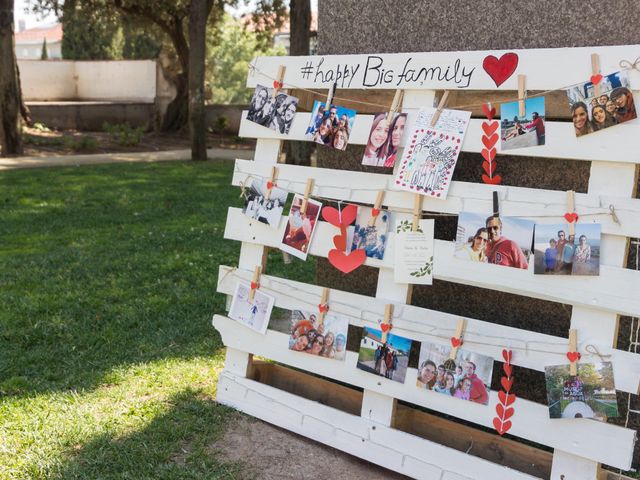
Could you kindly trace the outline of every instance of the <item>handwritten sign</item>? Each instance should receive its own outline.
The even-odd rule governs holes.
[[[411,223],[405,220],[398,224],[395,238],[394,279],[395,283],[408,283],[426,285],[432,285],[434,242],[434,220],[420,220],[418,232],[411,231]]]

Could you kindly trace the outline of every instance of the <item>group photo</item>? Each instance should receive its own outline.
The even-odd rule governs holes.
[[[335,105],[330,105],[328,109],[326,104],[319,101],[315,101],[312,110],[310,123],[305,133],[305,138],[314,142],[320,144],[339,150],[345,150],[351,134],[356,114],[356,111]]]
[[[390,122],[387,112],[375,114],[362,161],[362,165],[390,168],[394,166],[397,158],[398,151],[404,132],[407,119],[407,113],[396,113]]]
[[[539,224],[535,226],[534,260],[534,273],[550,275],[599,275],[601,224],[587,224],[577,223],[575,227],[575,233],[571,234],[568,229],[566,224]]]
[[[348,319],[344,317],[330,313],[326,314],[322,323],[318,322],[318,315],[298,310],[294,310],[291,315],[290,328],[289,349],[291,350],[338,360],[344,360],[346,352],[346,346],[348,331]]]
[[[405,380],[412,340],[410,339],[389,333],[383,341],[381,330],[368,327],[364,327],[358,356],[357,368],[376,375],[401,383]]]
[[[261,85],[257,85],[250,103],[249,109],[247,115],[247,119],[258,124],[271,129],[281,134],[288,134],[296,112],[298,103],[298,98],[279,92],[273,97],[273,89]]]
[[[245,194],[245,204],[242,212],[251,218],[275,228],[278,227],[288,195],[288,191],[275,187],[272,188],[268,200],[266,195],[267,189],[267,181],[263,180],[253,180],[249,189]]]
[[[373,209],[366,207],[359,207],[355,225],[352,232],[351,251],[360,249],[364,249],[367,257],[382,260],[384,256],[391,218],[391,214],[386,211],[380,211],[372,226],[371,223]]]

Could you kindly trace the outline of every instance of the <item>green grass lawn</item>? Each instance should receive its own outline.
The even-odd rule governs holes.
[[[242,465],[223,463],[209,446],[220,437],[231,410],[214,403],[216,377],[223,365],[224,353],[219,336],[210,323],[213,314],[224,311],[224,297],[215,292],[218,264],[237,265],[239,243],[222,239],[228,205],[240,206],[239,189],[230,186],[233,163],[189,163],[177,162],[8,171],[0,173],[0,426],[0,479],[214,479],[243,478]],[[270,252],[268,273],[312,281],[315,267],[313,261],[283,265],[280,253]]]

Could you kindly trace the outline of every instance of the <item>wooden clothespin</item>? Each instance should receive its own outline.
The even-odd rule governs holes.
[[[457,353],[458,348],[463,344],[462,336],[466,325],[466,321],[464,318],[459,320],[456,329],[455,333],[453,337],[451,337],[451,342],[452,348],[449,357],[450,359],[455,360]]]
[[[381,341],[383,344],[386,343],[389,330],[391,330],[392,326],[393,304],[388,304],[385,306],[385,310],[383,322],[381,325]]]
[[[493,191],[493,217],[499,217],[499,196],[497,191]]]
[[[329,88],[325,104],[325,111],[330,110],[331,106],[335,92],[337,88],[337,82],[333,82],[335,83]]]
[[[394,115],[401,109],[402,101],[403,103],[404,91],[399,89],[395,93],[390,109],[388,113],[387,120],[392,123]]]
[[[325,287],[323,290],[320,302],[318,306],[319,310],[318,320],[317,321],[319,326],[323,324],[326,314],[329,309],[328,300],[329,293],[329,289]]]
[[[254,301],[256,290],[260,287],[260,283],[259,282],[262,270],[262,266],[256,266],[254,272],[252,280],[250,287],[250,290],[248,298],[249,301],[252,302]]]
[[[521,74],[517,76],[518,80],[518,91],[519,113],[518,117],[524,117],[526,114],[526,107],[525,103],[526,97],[525,82],[526,76]]]
[[[570,375],[573,376],[577,375],[577,362],[581,356],[577,349],[577,329],[569,329],[569,351],[567,352],[567,356],[570,362]]]
[[[304,196],[302,204],[300,208],[300,212],[301,214],[305,214],[306,212],[308,201],[314,186],[314,180],[313,178],[309,178],[306,185],[305,190]]]
[[[592,76],[591,80],[592,80],[594,89],[594,96],[598,98],[601,94],[601,83],[598,79],[597,83],[593,81],[596,78],[600,75],[600,64],[599,55],[596,53],[591,54]]]
[[[287,68],[283,65],[279,65],[277,73],[273,86],[272,97],[275,98],[284,85],[284,77],[286,69]]]
[[[449,90],[445,90],[440,100],[437,108],[433,115],[432,119],[431,120],[431,127],[435,127],[443,110],[446,105],[449,94]]]
[[[372,209],[372,214],[368,224],[371,227],[375,226],[376,221],[378,216],[379,216],[380,210],[385,193],[385,190],[380,190],[377,195],[375,203]]]
[[[415,194],[414,201],[413,215],[412,222],[412,231],[416,233],[419,229],[419,224],[422,214],[422,208],[423,196],[420,194]]]
[[[270,178],[267,182],[266,186],[267,188],[265,194],[266,201],[270,199],[272,188],[277,185],[276,184],[277,175],[278,171],[276,166],[272,166]]]
[[[571,190],[567,192],[567,213],[565,214],[565,218],[568,223],[568,227],[569,235],[575,235],[575,225],[578,217],[575,213],[575,192]]]

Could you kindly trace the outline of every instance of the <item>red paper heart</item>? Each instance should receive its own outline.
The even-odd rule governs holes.
[[[503,349],[502,353],[504,361],[509,364],[511,363],[512,355],[512,351],[510,350]]]
[[[484,69],[493,80],[498,87],[505,82],[516,70],[518,63],[518,54],[511,52],[502,55],[499,59],[492,55],[485,57],[483,64]]]
[[[453,337],[451,337],[451,343],[454,348],[459,346],[462,345],[463,341],[461,338]]]
[[[572,364],[581,358],[581,354],[578,352],[567,352],[566,356]]]
[[[488,120],[492,120],[496,113],[496,111],[495,107],[489,109],[489,105],[487,104],[483,104],[482,107],[482,109],[488,119]]]
[[[501,384],[502,386],[506,392],[510,391],[511,388],[513,383],[513,378],[502,377],[501,380]]]
[[[498,403],[496,406],[496,412],[501,419],[503,420],[507,420],[512,417],[515,412],[514,408],[505,408],[502,404]]]
[[[380,211],[380,209],[372,208],[372,212],[371,213],[372,217],[377,217],[379,215]]]
[[[350,204],[341,209],[341,213],[336,209],[332,207],[324,207],[322,210],[322,215],[325,221],[336,227],[340,227],[342,225],[350,225],[355,219],[357,215],[357,206]]]
[[[486,161],[491,162],[495,159],[496,154],[496,150],[497,149],[493,148],[489,150],[487,149],[482,149],[481,153],[483,157]]]
[[[335,246],[337,250],[345,251],[346,249],[346,236],[342,235],[337,235],[333,237],[333,241]]]
[[[381,326],[381,330],[384,332],[388,332],[391,328],[391,324],[387,323],[382,323]]]
[[[503,364],[503,370],[507,377],[511,377],[513,369],[512,365],[508,364]]]
[[[330,250],[328,254],[328,260],[336,268],[344,273],[349,273],[357,268],[365,262],[366,258],[365,250],[361,249],[352,251],[348,256],[342,250]]]
[[[482,124],[482,128],[485,134],[485,135],[489,136],[496,132],[497,129],[499,125],[499,122],[495,121],[497,122],[483,122]]]
[[[259,288],[259,283],[255,282],[251,282],[250,287],[251,285],[251,290],[255,290]]]
[[[513,422],[509,421],[503,422],[497,417],[493,419],[493,424],[496,430],[500,435],[504,435],[511,427]]]
[[[273,86],[275,89],[279,89],[283,87],[283,82],[279,82],[276,80],[274,80],[273,85]]]
[[[266,185],[267,187],[267,189],[272,189],[275,184],[273,182],[269,181],[268,181]]]
[[[488,136],[482,136],[482,141],[484,145],[487,149],[492,149],[495,145],[497,143],[498,139],[499,138],[497,133],[492,134],[494,135]]]
[[[489,184],[496,185],[501,183],[501,176],[499,175],[494,176],[491,178],[485,174],[482,174],[482,179],[484,183]]]
[[[482,162],[482,166],[485,172],[489,175],[493,175],[498,164],[494,162],[490,163],[486,161]]]
[[[320,312],[323,313],[327,312],[329,310],[329,306],[325,304],[326,305],[320,304],[318,306]]]
[[[577,222],[577,221],[579,217],[577,213],[573,212],[574,213],[566,213],[564,216],[565,219],[570,223]]]
[[[514,403],[516,399],[516,398],[515,394],[509,393],[509,394],[501,390],[499,391],[498,392],[498,396],[500,401],[503,405],[508,406]]]
[[[603,77],[601,74],[591,75],[590,79],[594,86],[599,84],[601,81]]]

